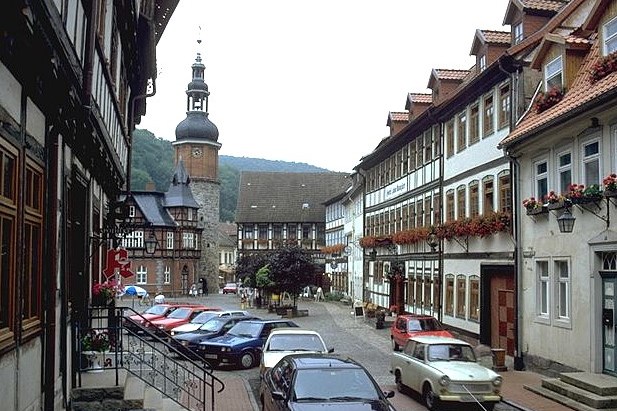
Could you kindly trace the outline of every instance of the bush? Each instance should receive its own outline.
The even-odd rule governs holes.
[[[334,292],[330,293],[325,293],[325,301],[339,301],[343,298],[345,298],[345,294],[341,292]]]

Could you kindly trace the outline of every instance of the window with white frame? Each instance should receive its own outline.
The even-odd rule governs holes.
[[[457,196],[457,219],[461,219],[466,217],[466,186],[462,185],[458,187],[456,192]]]
[[[465,110],[457,116],[457,152],[461,152],[463,150],[467,147],[467,116]]]
[[[617,17],[606,23],[603,27],[603,33],[604,43],[603,52],[605,56],[614,52],[617,51]]]
[[[549,62],[545,67],[545,73],[544,71],[545,80],[545,90],[547,91],[554,87],[562,90],[563,82],[563,66],[562,57],[560,56]]]
[[[135,206],[131,205],[130,207],[129,205],[129,212],[128,216],[132,218],[135,217],[136,211]]]
[[[193,219],[193,210],[192,208],[188,208],[187,211],[187,219],[188,221],[192,221]]]
[[[171,250],[174,248],[174,233],[170,231],[166,233],[166,249]]]
[[[569,265],[567,260],[554,260],[554,271],[556,287],[556,318],[559,320],[570,320],[570,301],[571,279]]]
[[[469,146],[478,142],[480,138],[480,126],[479,109],[479,105],[475,104],[470,108],[469,131]]]
[[[522,22],[520,22],[512,26],[513,37],[514,45],[515,45],[519,43],[523,40],[524,35],[523,30],[523,26]]]
[[[562,152],[557,155],[558,171],[558,189],[560,193],[564,193],[568,191],[568,187],[572,184],[572,156],[570,151],[565,151],[567,152]]]
[[[499,92],[499,103],[500,103],[498,115],[499,129],[509,126],[511,105],[509,84],[505,84],[500,87]]]
[[[539,317],[548,318],[550,314],[550,282],[548,261],[544,260],[537,260],[536,263],[537,289],[537,314]]]
[[[486,55],[481,55],[479,59],[479,69],[480,71],[484,71],[486,68]]]
[[[171,269],[169,266],[165,266],[164,273],[164,283],[167,284],[171,283]]]
[[[123,248],[144,248],[144,231],[134,231],[126,234],[122,239],[121,244]]]
[[[484,105],[483,128],[484,131],[483,136],[485,138],[493,134],[494,130],[494,114],[493,93],[484,96]]]
[[[498,183],[499,197],[498,202],[500,211],[505,212],[512,212],[512,202],[511,181],[510,177],[509,170],[505,170],[500,172],[498,176]]]
[[[594,184],[600,184],[600,143],[597,139],[589,142],[583,143],[582,147],[583,177],[584,185],[587,187]]]
[[[190,232],[184,232],[183,235],[183,248],[186,249],[191,249],[195,248],[195,237],[194,233]]]
[[[535,191],[535,197],[540,201],[547,195],[548,191],[548,162],[545,160],[541,160],[534,163],[534,169]]]
[[[139,284],[146,284],[147,282],[147,269],[145,266],[141,265],[137,268],[136,275],[136,283]]]

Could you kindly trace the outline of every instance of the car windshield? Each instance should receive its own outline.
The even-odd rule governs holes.
[[[429,346],[428,357],[429,361],[454,361],[475,362],[476,360],[475,355],[471,346],[462,344],[437,344]]]
[[[200,330],[212,332],[216,332],[220,330],[226,322],[228,320],[217,317],[216,318],[212,318],[206,322],[201,325],[199,329]]]
[[[199,314],[190,321],[191,323],[198,324],[203,324],[205,323],[214,317],[217,316],[217,313],[212,311],[207,311]]]
[[[307,402],[318,401],[344,401],[377,400],[380,398],[377,390],[374,384],[365,371],[360,368],[345,368],[341,369],[333,368],[326,368],[322,369],[302,369],[297,371],[294,384],[294,392],[295,400],[299,402],[303,401]]]
[[[254,323],[242,321],[238,323],[227,332],[232,335],[248,337],[254,338],[260,335],[262,328],[262,324],[258,323]]]
[[[278,334],[271,336],[269,344],[266,350],[271,351],[327,351],[321,339],[316,334]]]
[[[189,317],[192,311],[190,308],[179,308],[175,310],[166,318],[181,319],[185,319]]]
[[[148,314],[161,315],[165,313],[167,311],[169,307],[167,306],[158,305],[154,305],[143,312],[143,314]]]
[[[443,330],[442,326],[436,319],[432,318],[411,319],[409,322],[408,331],[436,331]]]

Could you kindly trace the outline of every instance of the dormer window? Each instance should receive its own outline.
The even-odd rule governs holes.
[[[548,91],[554,87],[555,87],[561,90],[563,85],[563,65],[561,56],[560,56],[550,62],[546,65],[544,74],[545,80],[545,90]]]
[[[614,18],[608,22],[603,28],[604,46],[604,55],[612,54],[610,53],[617,51],[617,18]]]
[[[479,67],[480,71],[484,71],[486,68],[486,55],[482,55],[479,59]]]
[[[513,25],[512,30],[513,43],[515,45],[519,43],[523,40],[523,26],[522,22],[518,22],[520,23]]]

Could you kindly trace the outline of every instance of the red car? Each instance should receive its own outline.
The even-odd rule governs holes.
[[[435,318],[429,315],[407,314],[400,314],[396,319],[391,326],[390,330],[392,346],[394,351],[398,351],[400,347],[404,346],[410,337],[431,335],[445,337],[453,337],[451,333],[445,329],[441,323]]]
[[[207,311],[220,311],[220,308],[216,308],[198,305],[191,306],[182,306],[178,307],[170,314],[164,318],[161,318],[150,322],[149,326],[155,329],[158,334],[167,334],[174,328],[189,322],[196,316],[202,312]]]
[[[235,283],[227,283],[222,290],[223,294],[234,293],[232,294],[237,294],[238,290],[237,284]]]
[[[127,327],[138,328],[140,327],[135,327],[133,323],[138,324],[142,326],[147,326],[152,321],[160,319],[165,317],[175,310],[175,309],[181,305],[175,304],[157,304],[145,310],[143,313],[129,316],[128,319],[132,321],[125,321]]]

